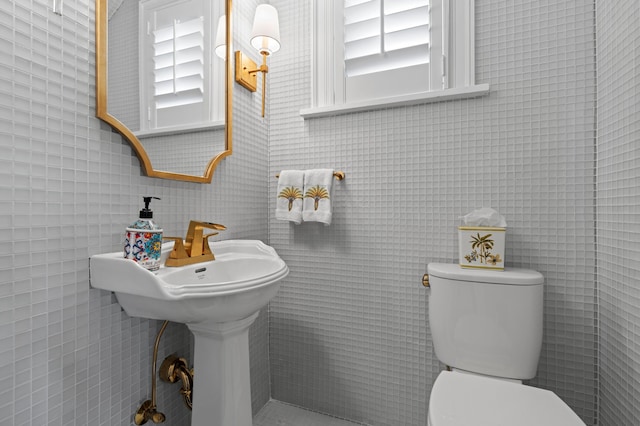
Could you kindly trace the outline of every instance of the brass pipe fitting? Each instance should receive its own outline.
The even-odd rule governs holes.
[[[424,287],[430,287],[429,279],[429,275],[428,274],[424,274],[422,279],[422,283]]]
[[[155,424],[162,423],[167,419],[164,414],[157,411],[156,407],[152,403],[150,400],[146,400],[141,406],[138,410],[135,415],[134,421],[136,425],[141,425],[145,423],[150,420]]]
[[[151,399],[144,402],[137,411],[134,417],[134,423],[137,425],[142,425],[151,420],[156,424],[164,422],[166,418],[164,414],[157,411],[156,400],[156,374],[157,356],[161,337],[168,325],[169,321],[164,321],[164,322],[156,337],[153,353],[152,366],[152,380]]]
[[[166,382],[174,383],[179,380],[183,383],[180,389],[180,393],[187,408],[192,409],[192,395],[194,375],[192,370],[188,368],[188,364],[185,358],[179,357],[175,355],[169,355],[163,362],[160,368],[159,373],[160,379]]]

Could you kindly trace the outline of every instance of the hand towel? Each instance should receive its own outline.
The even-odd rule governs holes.
[[[304,192],[303,209],[302,213],[304,221],[314,221],[323,223],[330,226],[332,219],[332,208],[331,191],[333,180],[333,169],[315,169],[313,170],[308,170],[304,172]]]
[[[299,225],[302,221],[303,196],[304,172],[299,170],[283,170],[280,174],[278,182],[277,192],[276,213],[276,219],[293,222]]]

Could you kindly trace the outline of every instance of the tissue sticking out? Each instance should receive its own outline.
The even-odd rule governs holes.
[[[506,228],[507,224],[505,218],[492,208],[480,208],[460,217],[464,226],[487,227],[497,227]]]

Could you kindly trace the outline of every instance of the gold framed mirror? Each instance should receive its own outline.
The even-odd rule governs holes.
[[[138,129],[131,130],[137,126],[124,122],[135,123],[135,120],[125,120],[110,108],[109,97],[115,81],[109,77],[109,52],[127,48],[129,44],[134,45],[136,50],[134,57],[138,55],[136,43],[125,40],[112,40],[110,46],[109,33],[110,19],[125,1],[137,14],[139,2],[151,2],[156,0],[96,0],[96,91],[97,103],[96,116],[108,124],[130,143],[140,162],[143,173],[150,177],[201,183],[210,183],[215,169],[222,159],[232,154],[232,99],[231,26],[232,0],[224,0],[224,17],[218,22],[219,28],[223,22],[224,46],[225,58],[219,74],[225,80],[216,96],[222,96],[219,92],[224,91],[224,98],[218,101],[224,111],[218,111],[219,115],[224,117],[223,124],[210,126],[190,125],[177,126],[170,130],[146,131]],[[132,95],[132,90],[124,88],[122,97],[127,104],[140,103],[140,97]],[[132,109],[137,110],[138,117],[147,115],[139,111],[147,111],[142,107],[129,105]],[[214,28],[212,24],[198,31],[205,33]],[[130,17],[134,13],[127,15],[127,19],[142,22],[138,17]],[[140,61],[124,61],[126,67],[130,66]],[[213,57],[212,45],[205,54]],[[123,66],[123,60],[119,62],[114,74]],[[141,69],[134,69],[133,73],[140,74]],[[187,138],[189,145],[183,143],[182,138]],[[149,145],[148,139],[152,140],[154,145]],[[130,31],[139,32],[137,28]],[[213,94],[214,89],[208,91]]]

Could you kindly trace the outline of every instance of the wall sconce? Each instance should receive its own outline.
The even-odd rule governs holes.
[[[262,72],[262,118],[265,114],[265,104],[266,74],[268,73],[267,56],[276,52],[280,49],[280,42],[279,23],[277,10],[273,6],[266,4],[262,4],[257,7],[254,20],[252,33],[250,43],[262,56],[262,64],[259,68],[256,63],[240,51],[235,51],[235,78],[238,83],[252,92],[257,91],[257,73]]]

